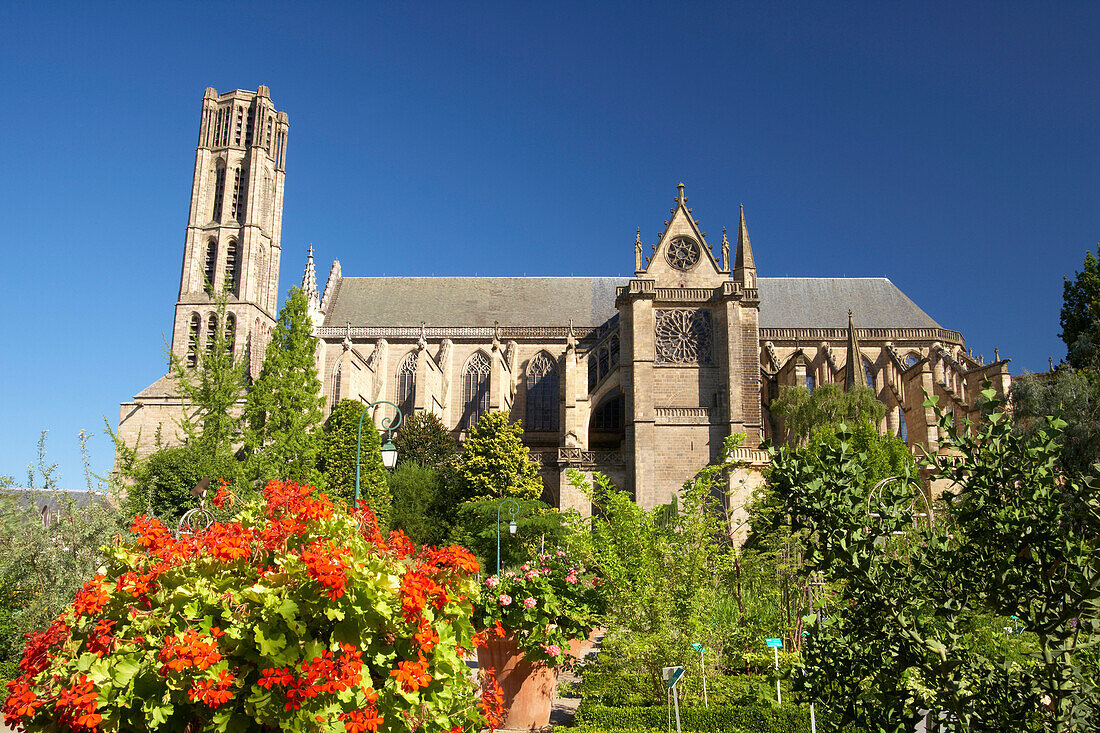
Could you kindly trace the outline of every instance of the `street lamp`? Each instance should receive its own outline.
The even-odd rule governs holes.
[[[501,568],[500,551],[500,514],[501,510],[505,505],[509,505],[510,517],[508,528],[510,535],[515,535],[517,530],[517,525],[515,521],[515,517],[519,507],[518,503],[514,500],[510,499],[506,499],[498,505],[497,514],[496,530],[497,550],[497,576],[499,576]]]
[[[392,406],[395,410],[395,417],[382,419],[382,429],[386,431],[386,441],[381,447],[381,453],[383,464],[386,469],[391,469],[396,465],[397,449],[391,438],[391,433],[400,426],[402,421],[402,412],[396,404],[383,400],[365,404],[359,421],[357,443],[355,493],[353,506],[358,507],[360,495],[360,457],[363,421],[369,410],[379,405],[386,404]]]

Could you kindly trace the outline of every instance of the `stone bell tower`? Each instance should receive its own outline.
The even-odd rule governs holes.
[[[172,352],[188,364],[195,364],[198,353],[221,327],[232,335],[234,353],[248,359],[254,376],[257,371],[276,316],[288,116],[274,108],[267,86],[260,86],[255,92],[239,90],[219,94],[212,88],[206,88],[203,101],[179,291],[172,335]],[[226,292],[229,304],[224,324],[218,324],[215,315],[214,293]]]

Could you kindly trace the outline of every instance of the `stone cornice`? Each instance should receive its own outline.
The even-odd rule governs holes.
[[[872,341],[923,341],[927,342],[940,341],[962,344],[963,340],[961,333],[941,328],[856,328],[857,339]],[[790,342],[846,341],[848,334],[846,328],[768,328],[760,327],[759,332],[760,341]]]

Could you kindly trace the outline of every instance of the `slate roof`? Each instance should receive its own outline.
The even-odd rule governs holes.
[[[355,326],[416,326],[423,322],[433,327],[490,326],[497,320],[503,326],[565,326],[571,318],[577,327],[599,326],[615,315],[615,287],[629,283],[629,278],[597,277],[346,277],[340,279],[334,300],[323,325],[338,328],[350,322]],[[852,308],[858,328],[940,328],[938,324],[886,278],[758,278],[761,328],[847,328],[847,309]]]

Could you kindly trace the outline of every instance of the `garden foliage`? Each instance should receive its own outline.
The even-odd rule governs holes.
[[[478,626],[485,629],[496,629],[515,638],[526,659],[556,666],[567,662],[570,640],[586,640],[602,619],[604,597],[598,589],[602,579],[578,563],[571,561],[563,550],[535,556],[530,564],[523,564],[517,570],[489,576],[484,580],[480,602],[475,605],[475,619]]]
[[[443,424],[439,416],[433,413],[421,411],[406,415],[394,438],[394,442],[398,450],[398,464],[413,462],[432,467],[439,467],[451,464],[458,455],[457,443]]]
[[[477,595],[475,560],[462,548],[417,548],[402,534],[381,535],[369,510],[348,512],[306,486],[272,481],[264,490],[264,500],[248,502],[233,520],[178,538],[154,518],[138,517],[131,528],[136,537],[106,549],[106,564],[81,588],[71,606],[28,641],[21,664],[22,676],[12,683],[4,711],[9,724],[22,724],[26,730],[313,731],[477,731],[499,715],[495,685],[480,700],[462,657],[475,643],[468,605]],[[223,503],[228,496],[223,486],[214,502]]]
[[[308,313],[308,301],[302,289],[292,288],[279,314],[258,378],[248,391],[244,412],[244,445],[251,475],[263,481],[276,478],[287,478],[300,481],[317,479],[313,474],[319,447],[319,430],[322,418],[321,386],[315,366],[317,342]]]
[[[370,415],[362,416],[366,406],[358,400],[342,399],[337,403],[324,424],[317,461],[317,469],[324,479],[329,493],[350,503],[354,500],[357,455],[359,460],[360,499],[368,504],[375,513],[381,526],[389,526],[392,500],[386,471],[381,458],[379,434]],[[360,445],[360,423],[362,428]]]
[[[945,711],[944,730],[1096,730],[1096,693],[1085,661],[1100,638],[1100,569],[1095,548],[1100,540],[1100,516],[1095,492],[1056,471],[1062,422],[1056,420],[1030,438],[1014,435],[991,390],[986,389],[983,423],[957,426],[945,415],[939,422],[950,451],[931,458],[932,479],[954,483],[935,527],[915,516],[924,508],[914,492],[922,491],[917,475],[908,472],[869,497],[865,456],[855,450],[849,436],[816,454],[780,449],[774,454],[771,481],[790,515],[793,530],[805,532],[805,567],[836,583],[838,597],[811,618],[796,685],[831,711],[824,725],[828,731],[853,721],[872,731],[909,731],[920,708]],[[1005,626],[1015,633],[988,633]]]
[[[522,443],[523,427],[520,423],[512,423],[508,412],[486,412],[475,424],[463,446],[464,452],[458,471],[458,479],[464,500],[498,497],[537,499],[542,495],[543,486],[537,465],[531,461],[529,449]]]

